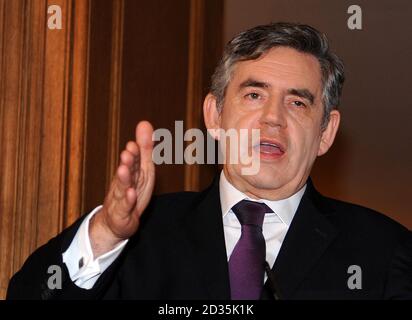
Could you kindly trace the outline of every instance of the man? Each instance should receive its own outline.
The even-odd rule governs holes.
[[[212,90],[204,100],[204,121],[209,130],[260,129],[258,144],[252,144],[249,151],[260,160],[257,174],[243,175],[244,163],[226,162],[219,178],[205,191],[198,193],[185,192],[153,197],[155,171],[152,159],[152,126],[147,122],[138,123],[136,130],[136,141],[129,142],[121,155],[120,164],[104,203],[33,254],[9,283],[8,298],[60,299],[69,298],[176,299],[403,299],[412,298],[412,234],[405,228],[386,217],[369,209],[323,197],[315,190],[309,175],[316,157],[325,154],[333,143],[340,121],[340,115],[337,109],[344,79],[343,66],[339,58],[329,51],[326,37],[310,26],[284,23],[256,27],[240,34],[227,45],[224,56],[213,77]],[[50,288],[48,269],[52,264],[62,267],[64,281],[61,289]]]

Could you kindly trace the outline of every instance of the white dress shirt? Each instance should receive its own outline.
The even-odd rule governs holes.
[[[264,219],[262,229],[266,244],[266,260],[272,268],[289,227],[292,221],[300,202],[306,188],[306,185],[296,193],[290,197],[285,199],[274,201],[265,200],[265,199],[258,200],[250,198],[230,184],[222,171],[220,178],[220,198],[223,217],[224,231],[227,256],[228,261],[236,244],[240,238],[241,234],[241,225],[232,209],[232,207],[242,200],[247,200],[264,203],[274,212],[266,213]],[[266,282],[266,274],[265,279]]]
[[[269,206],[274,212],[265,214],[263,225],[263,233],[266,243],[266,260],[272,267],[303,195],[306,185],[291,197],[277,201],[261,200],[252,199],[243,193],[236,189],[233,185],[229,183],[222,170],[220,177],[219,185],[226,250],[228,261],[233,250],[241,235],[241,225],[231,208],[240,201],[245,199],[253,201],[262,202]],[[63,254],[63,261],[67,267],[72,281],[78,286],[85,289],[91,289],[99,277],[115,260],[119,256],[126,244],[128,240],[125,240],[112,250],[96,258],[93,257],[89,235],[89,222],[92,216],[100,210],[101,205],[92,211],[85,219],[81,225],[68,249]]]
[[[123,241],[110,251],[94,259],[89,236],[89,220],[100,210],[102,206],[98,206],[85,218],[77,232],[68,249],[63,254],[63,262],[66,264],[71,280],[78,286],[85,289],[91,289],[102,273],[112,264],[122,251],[128,240]]]

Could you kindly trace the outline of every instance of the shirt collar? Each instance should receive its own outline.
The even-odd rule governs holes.
[[[258,200],[249,198],[248,196],[237,189],[228,181],[224,174],[223,169],[221,172],[219,184],[220,199],[222,211],[223,216],[227,215],[231,210],[233,206],[242,200],[246,199],[253,201],[262,202],[269,206],[273,211],[281,220],[284,223],[288,226],[290,225],[304,193],[306,188],[306,184],[297,192],[288,198],[280,200],[274,201],[263,199]]]

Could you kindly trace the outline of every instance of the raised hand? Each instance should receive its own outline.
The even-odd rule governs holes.
[[[114,248],[119,242],[132,236],[137,230],[139,226],[140,217],[147,206],[149,202],[153,192],[155,177],[155,169],[152,159],[153,143],[152,139],[153,127],[148,121],[143,121],[138,123],[136,130],[136,141],[129,141],[124,149],[121,153],[119,166],[111,184],[110,190],[106,196],[102,209],[93,217],[90,223],[89,231],[93,253],[96,258]]]

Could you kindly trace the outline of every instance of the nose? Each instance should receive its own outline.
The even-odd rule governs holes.
[[[286,117],[285,113],[285,109],[283,105],[283,101],[280,99],[270,99],[263,108],[261,116],[259,120],[260,124],[272,128],[285,128],[287,125]]]

